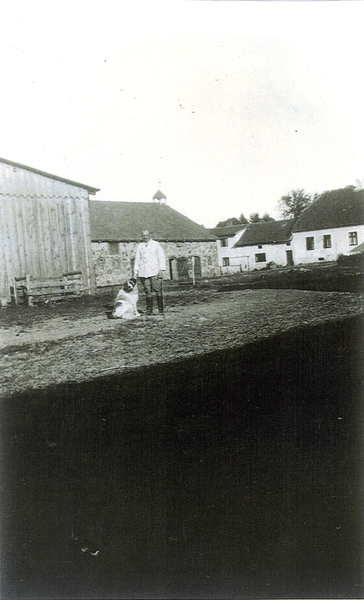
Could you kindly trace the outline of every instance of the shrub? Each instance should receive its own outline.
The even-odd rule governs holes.
[[[356,253],[358,254],[354,254],[346,255],[340,254],[337,259],[337,264],[340,266],[349,266],[358,267],[363,269],[364,267],[364,254],[360,253]]]

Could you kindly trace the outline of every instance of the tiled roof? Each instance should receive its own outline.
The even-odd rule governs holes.
[[[219,238],[233,237],[239,231],[243,229],[248,225],[246,224],[240,224],[238,225],[228,226],[212,228],[209,229],[210,232]]]
[[[26,171],[32,174],[39,175],[43,177],[70,185],[75,187],[84,189],[88,191],[88,193],[93,195],[101,189],[97,188],[54,175],[48,173],[25,165],[8,160],[9,159],[0,158],[0,163],[3,163],[12,167],[15,169],[18,168]],[[17,177],[16,187],[17,185],[17,193],[13,195],[27,195],[29,191],[34,192],[34,181],[25,180],[23,177],[21,181]],[[19,190],[19,185],[24,187],[24,189]],[[8,186],[10,182],[6,182]],[[7,188],[5,191],[8,192]]]
[[[355,190],[353,186],[342,189],[326,192],[319,196],[319,198],[306,208],[296,222],[293,228],[293,232],[311,231],[364,224],[364,190]]]
[[[126,202],[90,201],[91,240],[95,242],[100,241],[116,241],[121,242],[140,241],[142,229],[148,229],[151,233],[152,237],[159,241],[215,241],[216,237],[211,232],[165,204],[140,202]]]
[[[239,247],[263,244],[269,244],[284,243],[290,240],[292,228],[294,222],[293,218],[288,220],[272,221],[267,221],[249,224],[249,225],[240,238],[235,244],[234,247]]]
[[[363,254],[364,252],[364,243],[359,244],[361,245],[355,246],[351,251],[350,249],[350,253],[359,253]]]

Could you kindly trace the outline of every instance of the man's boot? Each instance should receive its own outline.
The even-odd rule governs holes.
[[[146,314],[148,315],[152,315],[153,313],[153,298],[146,298],[147,307]]]
[[[164,313],[164,307],[163,298],[161,296],[157,296],[157,302],[159,313],[162,314]]]

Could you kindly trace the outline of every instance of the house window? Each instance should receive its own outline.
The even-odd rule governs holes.
[[[222,260],[222,266],[225,267],[229,266],[230,265],[230,261],[229,257],[223,257]]]
[[[228,238],[222,238],[221,241],[221,247],[228,247]]]
[[[258,262],[266,262],[266,254],[264,253],[258,253],[256,254],[255,255],[255,261]]]
[[[289,242],[286,242],[286,246],[291,246],[291,241],[287,241]]]
[[[331,248],[331,235],[329,234],[323,236],[323,248]]]
[[[109,245],[109,254],[111,255],[115,255],[119,254],[119,244],[116,242],[110,242]]]
[[[262,245],[258,245],[258,249],[262,249]]]
[[[358,237],[357,232],[349,232],[348,237],[349,235],[349,244],[350,246],[354,246],[358,244]]]
[[[314,243],[314,237],[306,237],[306,250],[314,250],[315,246]]]

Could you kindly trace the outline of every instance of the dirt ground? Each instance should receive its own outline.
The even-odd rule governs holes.
[[[273,279],[267,274],[257,274],[254,283],[251,278],[221,278],[215,285],[210,282],[200,284],[194,288],[165,284],[166,313],[164,317],[157,315],[150,317],[143,315],[134,321],[110,320],[106,318],[106,311],[116,294],[116,289],[99,291],[97,295],[67,302],[33,307],[9,307],[0,312],[0,394],[5,395],[24,390],[44,388],[50,385],[69,382],[79,382],[152,364],[165,363],[221,349],[238,347],[291,329],[357,315],[364,312],[364,294],[341,291],[314,291],[307,289],[258,289],[258,283],[274,288],[277,283],[277,276]],[[145,306],[143,295],[140,291],[138,307],[143,310]],[[295,282],[300,286],[295,272]]]
[[[2,522],[1,551],[2,597],[11,600],[172,598],[178,599],[364,598],[362,549],[363,352],[360,345],[361,315],[293,329],[254,343],[135,370],[109,374],[77,384],[67,384],[11,395],[1,401],[0,436],[1,440]],[[201,337],[221,344],[222,323],[214,310],[219,306],[242,309],[236,319],[245,313],[241,300],[245,300],[250,323],[239,328],[234,320],[231,337],[247,338],[274,315],[288,325],[294,314],[282,315],[294,297],[297,302],[297,315],[310,318],[310,309],[321,307],[324,318],[339,311],[340,300],[347,311],[351,297],[303,293],[268,294],[263,290],[253,295],[233,293],[225,304],[215,301],[208,305],[179,307],[175,312],[179,323],[174,330],[167,319],[159,337],[173,346],[173,330],[188,338],[196,352],[197,319],[202,314],[216,324],[216,339],[211,337],[213,329],[201,330]],[[136,331],[118,324],[122,351],[132,347],[128,333]],[[156,337],[157,324],[137,325],[148,340],[146,350],[151,350],[150,336]]]
[[[320,273],[306,269],[200,281],[196,287],[165,283],[166,316],[140,317],[134,321],[107,320],[106,311],[118,290],[98,290],[96,296],[31,308],[10,306],[0,312],[1,453],[0,476],[2,483],[2,595],[8,599],[167,598],[363,598],[362,540],[363,356],[362,338],[364,293],[358,289],[357,271],[339,277],[329,267]],[[140,308],[146,307],[141,293]]]

